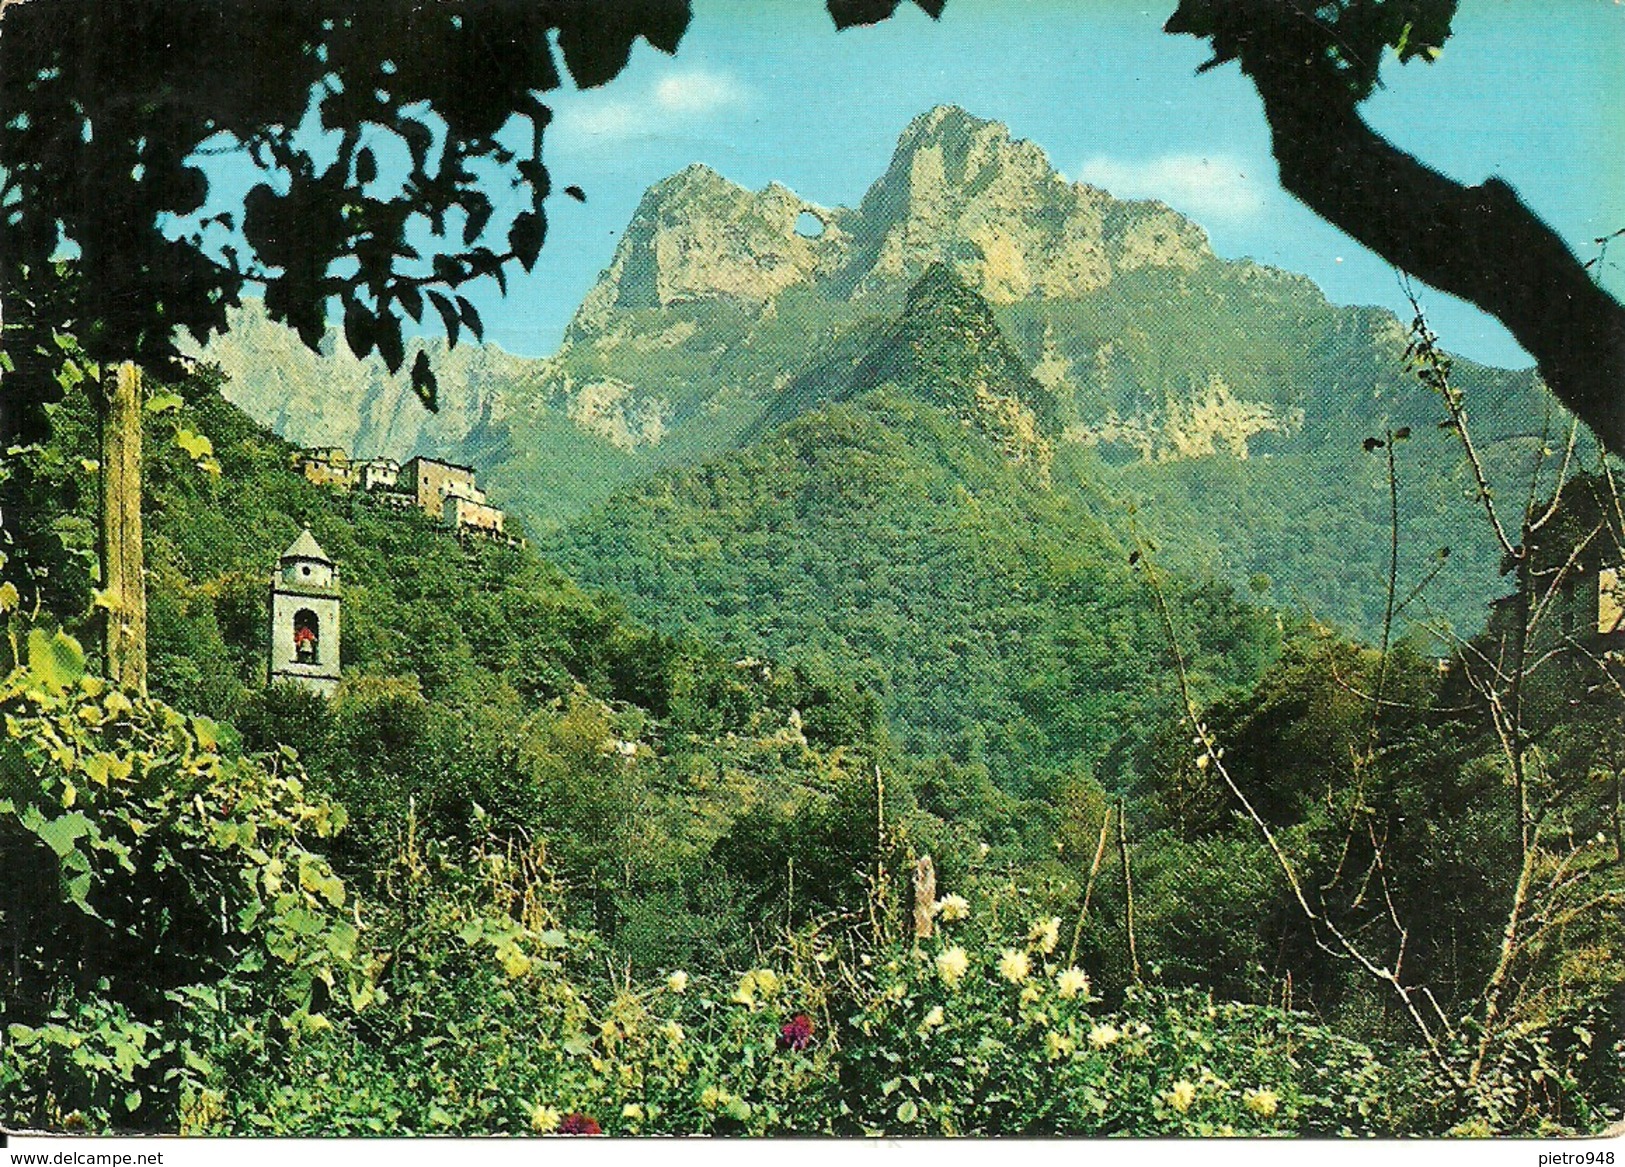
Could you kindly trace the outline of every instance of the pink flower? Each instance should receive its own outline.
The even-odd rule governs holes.
[[[813,1039],[813,1025],[811,1019],[805,1014],[799,1013],[782,1026],[778,1044],[779,1049],[799,1051],[807,1049]]]

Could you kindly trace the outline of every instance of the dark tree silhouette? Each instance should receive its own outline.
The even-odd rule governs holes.
[[[1320,215],[1401,269],[1496,316],[1536,360],[1550,389],[1614,453],[1625,452],[1625,308],[1598,287],[1567,245],[1528,208],[1509,185],[1494,177],[1475,187],[1458,184],[1393,146],[1364,123],[1357,108],[1378,83],[1379,64],[1386,50],[1393,48],[1401,61],[1434,58],[1449,35],[1458,0],[1339,0],[1330,4],[1298,0],[1182,0],[1165,30],[1209,39],[1215,52],[1206,68],[1235,60],[1261,96],[1283,187]]]

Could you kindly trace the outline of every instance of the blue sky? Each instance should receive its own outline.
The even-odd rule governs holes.
[[[1307,273],[1336,301],[1406,307],[1393,268],[1309,212],[1278,187],[1258,98],[1233,64],[1198,76],[1204,43],[1160,32],[1175,0],[1149,4],[1101,0],[949,0],[940,23],[905,3],[891,22],[835,33],[820,0],[696,0],[691,26],[675,57],[639,45],[628,68],[605,88],[552,94],[556,117],[545,147],[556,190],[575,183],[588,193],[586,205],[554,197],[548,241],[535,273],[512,280],[506,300],[492,287],[475,295],[490,339],[517,354],[553,352],[573,310],[605,266],[645,187],[692,162],[703,162],[752,189],[780,180],[814,203],[854,205],[884,169],[902,127],[932,105],[948,102],[1001,122],[1042,147],[1060,172],[1125,197],[1159,197],[1207,227],[1217,251]],[[1464,0],[1453,37],[1437,63],[1385,66],[1386,87],[1365,103],[1366,116],[1394,141],[1460,181],[1501,175],[1586,259],[1597,253],[1592,240],[1625,226],[1625,10],[1617,0]],[[1424,303],[1449,348],[1492,364],[1527,365],[1529,359],[1496,322],[1443,294],[1425,290]],[[1606,276],[1616,294],[1625,293],[1625,265]]]

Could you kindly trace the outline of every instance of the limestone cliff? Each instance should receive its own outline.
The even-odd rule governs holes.
[[[920,116],[903,132],[887,170],[854,209],[818,207],[778,183],[753,193],[696,164],[664,180],[647,191],[610,265],[578,311],[571,333],[577,340],[610,327],[615,310],[657,307],[716,297],[766,305],[789,287],[808,284],[829,299],[856,299],[903,292],[934,263],[947,263],[965,284],[996,306],[1038,296],[1052,299],[1084,296],[1107,285],[1117,273],[1146,267],[1193,268],[1214,258],[1202,229],[1158,202],[1121,202],[1098,188],[1066,182],[1035,143],[1013,139],[1003,124],[978,118],[957,107],[940,106]],[[810,237],[796,231],[803,212],[818,218],[822,232]]]
[[[1148,266],[1190,268],[1213,257],[1201,228],[1159,203],[1119,201],[1104,191],[1062,179],[1036,144],[1012,138],[1003,124],[976,118],[956,106],[940,106],[919,117],[903,132],[887,172],[868,190],[851,230],[857,242],[843,278],[859,296],[913,280],[934,262],[948,262],[960,279],[995,306],[1033,297],[1062,298],[1084,296],[1107,285],[1118,272]]]
[[[412,342],[402,372],[392,376],[377,357],[357,360],[336,330],[329,331],[319,354],[306,348],[294,332],[269,320],[260,301],[250,300],[229,315],[230,332],[189,355],[219,365],[229,378],[226,399],[289,440],[305,446],[342,446],[358,457],[388,456],[400,459],[418,453],[447,455],[458,451],[503,414],[504,396],[537,379],[543,362],[513,356],[492,345],[463,344],[448,352],[443,342]],[[426,410],[412,390],[407,369],[419,347],[427,347],[439,375],[439,410]]]

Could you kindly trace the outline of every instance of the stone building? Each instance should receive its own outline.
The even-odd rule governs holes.
[[[503,511],[485,502],[457,495],[448,494],[444,501],[442,519],[446,525],[460,531],[467,531],[499,536],[503,534],[505,516]]]
[[[1528,533],[1525,554],[1516,562],[1503,562],[1503,570],[1514,574],[1514,593],[1493,602],[1489,631],[1501,635],[1514,629],[1520,618],[1534,622],[1534,646],[1543,650],[1560,640],[1603,651],[1625,649],[1625,518],[1611,483],[1601,476],[1583,472],[1569,480],[1555,503],[1544,503],[1534,512],[1545,517]]]
[[[326,447],[302,451],[298,458],[298,464],[305,477],[314,484],[344,490],[352,489],[356,481],[355,467],[346,450],[340,447]]]
[[[456,530],[498,535],[503,534],[504,514],[500,509],[490,505],[484,492],[476,486],[474,468],[419,456],[401,466],[395,489],[413,496],[421,509]]]
[[[328,697],[336,691],[340,678],[340,588],[338,572],[307,527],[281,557],[279,568],[271,577],[268,683],[284,682],[296,684]]]
[[[474,468],[417,455],[402,466],[398,475],[397,489],[413,495],[418,505],[424,512],[436,517],[442,517],[446,497],[462,497],[484,502],[484,494],[476,488]]]
[[[361,489],[368,492],[392,491],[397,489],[401,468],[399,463],[390,458],[378,457],[356,463],[356,479]]]

